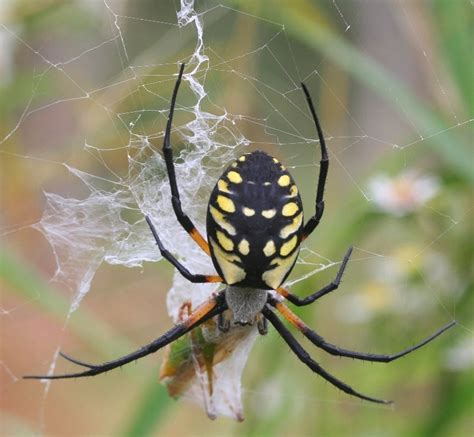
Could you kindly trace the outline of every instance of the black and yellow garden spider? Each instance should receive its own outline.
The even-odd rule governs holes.
[[[352,248],[348,249],[335,278],[330,284],[304,298],[297,297],[281,286],[295,264],[301,244],[318,226],[324,211],[324,191],[329,162],[324,137],[309,92],[303,83],[302,87],[318,134],[322,154],[317,188],[315,214],[304,224],[302,203],[297,187],[290,174],[278,160],[261,151],[243,154],[225,170],[211,194],[207,214],[207,240],[202,236],[182,209],[175,173],[170,135],[176,99],[184,69],[184,63],[180,69],[172,96],[170,110],[164,138],[163,151],[170,183],[173,209],[180,224],[207,255],[211,257],[218,275],[193,274],[164,247],[150,218],[146,219],[161,253],[185,278],[194,283],[223,283],[226,287],[195,309],[186,319],[152,342],[123,357],[97,365],[89,364],[60,353],[62,357],[88,370],[76,373],[44,376],[24,376],[29,379],[63,379],[98,375],[151,354],[176,340],[207,320],[217,316],[219,329],[225,333],[235,325],[257,325],[260,334],[267,333],[267,320],[272,324],[299,359],[313,371],[346,393],[369,401],[386,404],[392,402],[367,396],[356,391],[330,374],[314,361],[280,320],[278,313],[315,345],[333,355],[375,362],[389,362],[408,354],[428,343],[455,324],[451,322],[420,343],[394,355],[383,355],[353,352],[331,344],[312,330],[283,303],[285,299],[298,306],[307,305],[337,289],[352,252]]]

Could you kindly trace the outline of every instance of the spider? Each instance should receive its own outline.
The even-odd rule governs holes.
[[[352,252],[352,246],[347,250],[335,279],[329,284],[304,298],[300,298],[281,286],[295,264],[301,244],[319,224],[324,212],[324,190],[329,164],[328,154],[323,133],[309,92],[305,84],[301,84],[319,139],[321,156],[314,215],[304,224],[302,202],[296,185],[291,175],[278,160],[261,151],[246,153],[230,164],[218,181],[210,196],[207,213],[207,242],[182,209],[174,167],[170,136],[176,100],[184,69],[182,64],[174,87],[164,139],[163,152],[170,184],[172,207],[179,223],[206,254],[210,256],[218,275],[193,274],[165,248],[150,217],[145,217],[162,255],[191,283],[223,283],[226,287],[195,309],[187,318],[150,343],[127,355],[101,364],[90,364],[60,353],[63,358],[86,369],[76,373],[42,376],[30,375],[23,378],[34,379],[60,379],[95,376],[124,365],[153,353],[181,337],[209,319],[216,317],[218,329],[225,333],[234,325],[256,325],[260,334],[267,334],[267,320],[271,323],[297,357],[314,372],[347,394],[372,402],[386,404],[393,402],[362,394],[330,374],[314,361],[279,318],[278,313],[316,346],[333,355],[374,362],[390,362],[408,354],[425,345],[453,326],[456,322],[452,321],[418,344],[393,355],[362,353],[344,349],[328,342],[305,324],[283,301],[287,300],[297,306],[308,305],[337,289]]]

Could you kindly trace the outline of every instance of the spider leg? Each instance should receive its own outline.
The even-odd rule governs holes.
[[[424,340],[417,344],[396,354],[388,355],[367,353],[363,353],[347,350],[327,342],[325,339],[312,330],[295,314],[284,304],[271,299],[269,299],[269,303],[275,307],[285,319],[295,327],[308,339],[315,345],[329,353],[336,356],[348,357],[360,360],[374,362],[381,362],[388,363],[404,356],[420,348],[433,340],[450,328],[456,324],[455,320],[449,323]]]
[[[305,224],[303,231],[302,240],[306,239],[318,225],[324,212],[324,194],[325,184],[329,166],[329,160],[323,132],[313,104],[312,99],[308,90],[304,83],[301,83],[312,117],[316,127],[320,143],[321,151],[320,169],[317,188],[315,215]]]
[[[297,341],[287,328],[283,324],[273,311],[267,306],[262,311],[263,315],[266,317],[279,333],[298,358],[314,372],[341,390],[350,395],[372,402],[384,404],[390,404],[394,402],[375,398],[361,394],[346,384],[336,378],[323,369],[317,362],[312,359],[306,351]]]
[[[191,282],[196,283],[204,283],[219,282],[223,282],[223,280],[220,276],[214,275],[193,274],[172,255],[163,245],[151,220],[148,216],[144,216],[152,232],[160,251],[162,256],[167,260],[187,279]]]
[[[70,357],[62,353],[59,354],[66,359],[80,366],[86,367],[88,370],[76,373],[44,376],[30,375],[22,377],[25,379],[64,379],[93,376],[100,374],[132,362],[155,352],[182,336],[197,326],[224,311],[227,307],[223,292],[197,307],[187,319],[175,326],[160,337],[150,343],[127,355],[111,361],[96,365],[88,364]]]
[[[259,316],[257,320],[257,325],[258,331],[260,335],[267,335],[268,331],[268,322],[266,318],[262,316]]]
[[[277,288],[275,291],[286,298],[292,303],[298,306],[302,306],[307,305],[312,303],[316,300],[333,291],[338,288],[342,277],[352,252],[353,248],[350,246],[345,255],[335,279],[332,282],[321,289],[304,298],[300,298],[299,296],[293,294],[285,288],[281,287]]]
[[[93,368],[97,366],[81,361],[69,356],[66,354],[60,351],[59,354],[61,357],[77,365],[88,368],[92,369]]]
[[[170,137],[173,117],[177,96],[183,73],[185,64],[183,63],[180,68],[179,74],[174,89],[172,96],[170,109],[163,144],[163,152],[170,184],[172,199],[172,204],[177,220],[185,230],[206,254],[210,256],[210,251],[209,246],[206,240],[196,228],[189,217],[183,212],[180,199],[173,160],[173,154],[170,142]]]

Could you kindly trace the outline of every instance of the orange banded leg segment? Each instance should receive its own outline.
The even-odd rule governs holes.
[[[200,371],[205,370],[207,376],[208,388],[208,393],[211,397],[213,393],[213,353],[211,357],[207,356],[203,352],[200,342],[198,338],[196,330],[191,330],[189,333],[191,339],[192,347],[192,352],[194,356],[194,360],[199,367]],[[182,305],[180,309],[179,316],[181,320],[184,318],[183,312],[187,310],[188,316],[192,314],[192,303],[189,301],[185,301]],[[223,315],[221,313],[219,316]],[[211,310],[212,308],[208,309]]]
[[[191,313],[182,323],[185,327],[189,328],[194,326],[209,313],[218,305],[218,297],[211,297],[211,298],[194,309]]]
[[[272,302],[274,307],[278,310],[283,317],[292,325],[300,331],[304,333],[303,331],[308,328],[304,322],[294,313],[285,305],[281,302]]]
[[[288,290],[282,287],[280,287],[275,290],[278,294],[279,294],[287,299],[288,299],[288,296],[292,295]]]
[[[210,250],[208,242],[207,242],[198,230],[197,230],[194,226],[192,230],[188,232],[191,237],[207,255],[210,256]]]
[[[209,283],[220,283],[225,282],[222,280],[224,279],[217,275],[206,275],[205,277],[205,281],[202,282]]]
[[[270,304],[274,306],[287,321],[295,327],[309,340],[318,347],[333,355],[374,362],[390,362],[402,357],[420,348],[433,340],[456,324],[455,320],[449,323],[438,330],[436,332],[419,343],[409,348],[395,354],[389,355],[367,353],[363,353],[347,350],[327,342],[325,339],[312,330],[295,314],[284,304],[271,299]]]
[[[312,303],[316,300],[329,293],[337,289],[341,281],[344,272],[352,252],[353,248],[350,246],[345,255],[335,279],[331,283],[319,290],[304,298],[301,298],[293,294],[282,286],[275,290],[281,295],[294,304],[298,306],[302,306],[307,305]]]

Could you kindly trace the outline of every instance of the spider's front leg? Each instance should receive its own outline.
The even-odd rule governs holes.
[[[210,256],[210,249],[207,241],[206,240],[197,229],[189,217],[183,212],[178,188],[177,184],[174,164],[173,159],[173,154],[170,139],[174,111],[178,92],[185,66],[184,62],[181,66],[172,96],[169,114],[163,144],[163,151],[171,190],[173,210],[178,221],[184,229],[206,254]]]
[[[302,87],[317,131],[320,143],[321,151],[320,169],[319,173],[316,198],[316,202],[315,215],[305,224],[302,239],[306,239],[314,230],[318,225],[324,212],[324,190],[329,167],[329,161],[327,149],[323,132],[313,104],[311,96],[307,88],[303,82]]]

